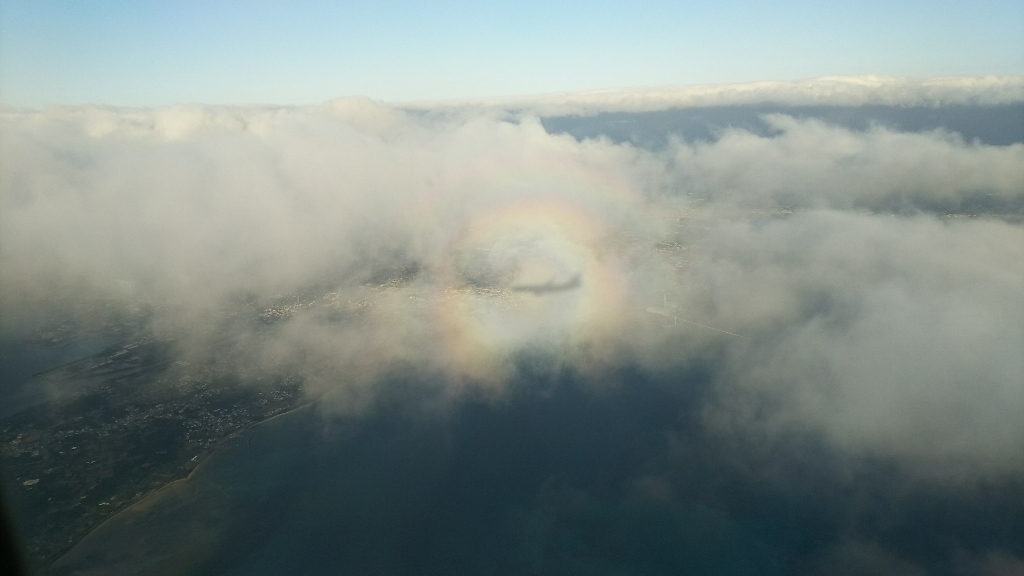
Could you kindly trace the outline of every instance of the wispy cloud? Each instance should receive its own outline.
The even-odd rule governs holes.
[[[0,185],[0,267],[3,307],[39,307],[96,297],[148,303],[157,311],[154,326],[203,348],[240,306],[269,319],[257,327],[231,324],[235,353],[256,368],[286,366],[305,372],[315,387],[372,394],[375,377],[400,365],[445,375],[455,392],[465,386],[500,391],[519,354],[536,349],[591,375],[624,363],[666,369],[701,360],[714,366],[715,386],[704,413],[709,426],[728,434],[776,435],[798,430],[819,432],[839,449],[894,458],[913,469],[1019,474],[1024,468],[1020,384],[1024,369],[1024,234],[1019,221],[1024,195],[1024,144],[988,147],[943,131],[906,134],[877,126],[864,132],[782,114],[765,118],[778,133],[767,137],[733,128],[711,143],[674,142],[662,151],[546,133],[536,115],[648,109],[671,106],[754,102],[918,105],[1006,103],[1024,100],[1021,78],[899,80],[873,77],[544,97],[531,100],[397,107],[364,100],[337,100],[315,107],[183,107],[160,109],[71,108],[3,112]],[[558,290],[517,290],[523,286],[566,287]]]

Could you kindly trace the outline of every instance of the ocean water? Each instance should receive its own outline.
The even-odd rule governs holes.
[[[98,353],[117,342],[116,338],[100,336],[87,336],[52,346],[43,347],[25,342],[23,333],[5,333],[0,338],[0,419],[47,401],[47,390],[43,384],[35,375],[88,356]]]
[[[983,495],[904,484],[900,472],[882,462],[853,462],[808,436],[777,447],[770,457],[708,435],[698,423],[708,378],[698,370],[683,374],[649,374],[623,368],[616,383],[599,386],[571,373],[525,372],[503,398],[442,400],[438,383],[387,382],[376,404],[357,414],[340,415],[329,398],[265,422],[228,441],[185,481],[177,481],[101,526],[54,566],[53,573],[252,575],[297,574],[789,574],[849,561],[886,569],[923,566],[935,573],[951,573],[950,549],[977,555],[994,548],[1019,552],[1024,503],[1017,486],[993,487]]]

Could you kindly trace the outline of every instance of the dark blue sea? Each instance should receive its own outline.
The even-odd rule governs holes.
[[[103,525],[55,566],[56,574],[101,567],[105,574],[166,573],[243,576],[289,574],[772,574],[815,573],[851,563],[886,570],[919,567],[935,574],[951,573],[952,556],[981,557],[995,549],[1024,554],[1024,497],[1018,485],[993,484],[974,491],[909,482],[891,462],[858,460],[831,451],[813,437],[796,437],[776,444],[768,454],[759,443],[746,444],[709,432],[701,423],[701,405],[707,401],[707,376],[697,369],[684,374],[654,374],[623,368],[612,382],[593,383],[572,372],[528,368],[503,396],[446,398],[439,382],[389,381],[373,405],[348,414],[332,396],[262,424],[229,441],[184,481],[174,483]]]

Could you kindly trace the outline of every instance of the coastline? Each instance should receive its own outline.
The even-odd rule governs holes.
[[[172,492],[188,485],[199,471],[206,468],[214,455],[224,453],[230,443],[261,426],[265,425],[280,418],[311,407],[321,400],[322,396],[318,396],[310,401],[235,431],[228,435],[201,454],[196,463],[188,473],[182,477],[171,480],[146,494],[136,501],[113,514],[91,529],[62,554],[46,566],[40,567],[40,574],[51,574],[54,568],[74,554],[78,548],[89,541],[102,529],[109,528],[115,520],[119,521],[127,515],[141,512],[152,506],[161,498]]]

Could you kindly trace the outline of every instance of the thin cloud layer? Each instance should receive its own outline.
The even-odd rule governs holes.
[[[613,89],[546,95],[430,103],[414,103],[406,105],[409,109],[420,110],[484,109],[529,111],[540,116],[571,115],[589,115],[604,112],[639,112],[681,107],[740,105],[770,102],[781,105],[821,105],[844,106],[882,105],[895,106],[990,105],[1021,102],[1024,98],[1024,77],[1009,76],[914,78],[903,78],[866,75],[862,76],[824,77],[799,81],[766,81],[732,84]]]
[[[709,323],[732,326],[749,338],[732,346],[720,383],[721,403],[708,411],[712,418],[769,431],[795,427],[822,431],[835,443],[859,453],[884,454],[925,466],[979,465],[1019,470],[1024,461],[1024,427],[1017,416],[1024,411],[1020,377],[1024,372],[1021,300],[1024,230],[995,221],[943,222],[929,216],[899,218],[816,210],[759,225],[741,223],[711,231],[711,253],[694,268],[691,284],[708,286],[694,297],[709,310]]]
[[[811,207],[881,211],[921,211],[950,213],[989,208],[1005,213],[1021,209],[1021,183],[1024,179],[1024,145],[986,146],[965,143],[958,135],[938,130],[925,133],[902,133],[879,127],[858,133],[814,120],[798,120],[784,115],[771,115],[765,119],[779,134],[773,137],[757,136],[745,131],[728,130],[713,144],[676,145],[671,172],[679,188],[717,203],[732,201],[746,206],[806,208]]]
[[[440,375],[456,394],[468,388],[500,394],[524,354],[538,354],[599,380],[612,367],[631,365],[668,372],[701,363],[714,375],[701,418],[715,433],[772,439],[796,432],[818,434],[839,450],[888,458],[922,474],[1019,475],[1024,467],[1024,358],[1024,228],[1024,143],[998,147],[968,142],[945,130],[908,134],[881,127],[858,132],[812,119],[769,115],[774,136],[727,129],[714,143],[673,142],[663,150],[646,150],[604,139],[582,140],[546,132],[535,112],[740,102],[989,104],[1020,100],[1020,79],[927,80],[839,79],[799,84],[723,88],[626,102],[621,95],[580,96],[568,103],[526,105],[532,113],[445,107],[414,111],[356,99],[303,108],[60,109],[3,113],[0,184],[0,304],[38,310],[99,298],[152,309],[152,330],[180,339],[182,354],[203,354],[217,341],[240,370],[284,369],[302,372],[315,390],[334,393],[334,405],[349,410],[372,396],[380,376],[404,368]],[[247,314],[264,319],[257,323],[234,322]]]

